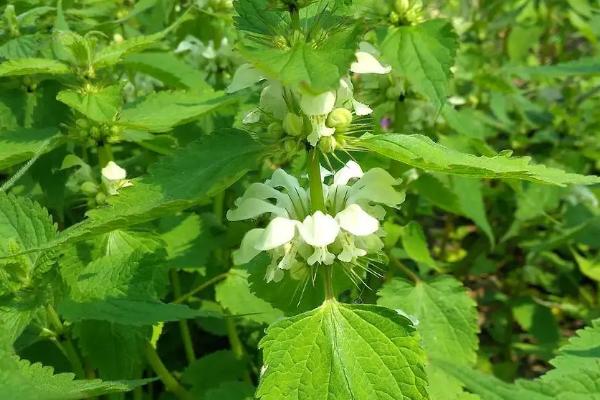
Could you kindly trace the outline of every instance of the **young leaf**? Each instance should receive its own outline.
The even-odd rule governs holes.
[[[0,392],[5,399],[18,400],[62,400],[81,399],[113,393],[126,392],[152,381],[152,379],[127,381],[75,380],[73,373],[66,373],[54,374],[53,368],[42,365],[38,363],[32,364],[26,360],[21,360],[17,356],[9,354],[4,351],[0,351]]]
[[[28,75],[40,74],[55,75],[59,75],[66,74],[70,72],[69,66],[57,60],[37,58],[20,58],[6,61],[0,65],[0,77]]]
[[[235,96],[227,96],[220,92],[207,92],[199,93],[180,91],[164,91],[149,95],[132,105],[123,109],[119,122],[123,126],[128,128],[153,132],[165,132],[170,130],[174,127],[191,121],[218,108],[238,100]]]
[[[204,398],[205,394],[208,390],[216,388],[225,382],[230,383],[243,380],[245,369],[245,362],[234,355],[232,351],[226,350],[221,350],[206,355],[192,363],[183,371],[182,382],[192,386],[192,393],[199,398]]]
[[[312,311],[279,321],[269,327],[260,345],[264,352],[265,369],[256,396],[262,400],[343,399],[365,400],[382,399],[428,399],[426,388],[427,383],[423,366],[423,356],[418,339],[409,320],[388,309],[372,305],[348,305],[327,300],[322,306]]]
[[[402,243],[405,250],[411,259],[424,264],[432,268],[436,268],[437,266],[430,253],[429,250],[425,235],[421,226],[417,222],[411,221],[410,223],[403,227],[401,237]]]
[[[426,170],[468,176],[486,178],[520,179],[561,186],[572,185],[587,185],[600,182],[600,177],[594,176],[586,176],[566,172],[562,170],[541,165],[531,164],[531,157],[509,157],[502,155],[492,157],[472,155],[448,148],[433,141],[428,137],[416,134],[412,135],[395,134],[375,135],[364,135],[357,143],[358,146],[409,165]]]
[[[280,48],[268,47],[253,43],[248,43],[240,49],[241,53],[258,69],[269,77],[280,81],[284,84],[294,87],[300,86],[315,93],[319,93],[329,90],[337,90],[340,78],[346,74],[351,64],[355,59],[355,54],[357,35],[357,30],[344,30],[332,34],[317,46],[305,42],[299,41],[290,47]]]
[[[84,93],[72,90],[64,90],[58,93],[57,99],[72,108],[81,113],[90,119],[101,123],[113,121],[117,115],[121,107],[122,99],[120,86],[116,85],[112,85],[93,91],[88,91]]]
[[[408,26],[391,29],[382,45],[382,51],[383,59],[403,74],[416,91],[426,96],[439,107],[443,105],[449,93],[449,80],[451,75],[450,68],[454,62],[454,58],[458,45],[457,36],[454,32],[450,23],[445,20],[438,19],[425,22],[415,26]]]
[[[255,322],[264,324],[271,323],[283,316],[283,312],[275,308],[270,304],[264,300],[254,295],[250,290],[248,282],[248,273],[240,269],[230,269],[228,277],[216,286],[215,298],[223,307],[233,314],[244,315],[246,318]]]
[[[267,0],[240,0],[233,3],[238,15],[233,18],[239,30],[258,34],[274,36],[279,30],[278,28],[286,21],[286,14],[282,12],[269,9],[269,5]]]
[[[2,170],[25,161],[37,155],[43,154],[55,148],[61,141],[61,136],[59,131],[55,128],[36,129],[32,128],[28,128],[9,131],[0,133],[0,170]]]

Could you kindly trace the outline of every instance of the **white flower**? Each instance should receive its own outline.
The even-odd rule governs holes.
[[[359,116],[370,115],[373,111],[369,106],[354,99],[353,89],[353,85],[348,77],[340,78],[340,85],[336,93],[336,107],[347,107],[354,110],[355,114]]]
[[[379,237],[380,231],[379,219],[383,218],[385,212],[380,204],[396,207],[404,200],[404,195],[393,188],[398,182],[384,170],[379,168],[372,169],[364,173],[356,162],[350,161],[334,175],[331,184],[324,184],[326,210],[311,212],[310,196],[297,179],[280,169],[275,171],[270,179],[263,183],[255,183],[249,186],[244,195],[235,201],[235,208],[228,211],[227,218],[232,221],[254,219],[264,215],[269,215],[269,221],[265,228],[256,228],[249,231],[243,239],[239,249],[233,252],[234,264],[245,264],[264,251],[270,254],[271,262],[267,268],[265,279],[269,282],[282,280],[284,270],[295,271],[291,276],[305,276],[301,271],[303,265],[332,265],[336,258],[342,262],[352,264],[368,254],[380,251],[384,244]]]
[[[301,96],[300,107],[304,114],[307,115],[311,123],[312,130],[307,139],[312,146],[316,146],[320,138],[331,136],[335,133],[335,128],[331,128],[326,126],[327,117],[332,111],[335,105],[336,97],[335,93],[331,91],[315,95],[305,94]]]
[[[233,93],[252,86],[257,83],[264,79],[264,76],[250,64],[245,63],[239,66],[235,72],[231,82],[226,89],[226,93]]]
[[[132,186],[132,182],[126,178],[127,174],[126,170],[122,168],[113,161],[109,161],[106,166],[102,168],[101,172],[105,186],[107,190],[110,195],[114,195],[118,194],[118,190],[122,188]]]
[[[355,54],[357,61],[352,63],[350,68],[351,72],[361,74],[386,74],[391,72],[391,67],[382,65],[376,58],[380,56],[378,50],[371,44],[363,41],[359,45],[359,49]]]

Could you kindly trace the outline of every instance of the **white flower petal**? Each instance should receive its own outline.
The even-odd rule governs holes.
[[[360,178],[363,176],[363,172],[359,164],[352,160],[349,160],[345,165],[345,166],[340,169],[334,176],[333,185],[347,185],[350,180],[354,178]]]
[[[339,226],[335,219],[331,215],[324,214],[320,211],[316,211],[313,215],[307,216],[299,227],[300,233],[305,242],[314,247],[321,247],[326,246],[334,242],[339,232]]]
[[[256,245],[262,236],[264,229],[260,229],[256,228],[258,229],[253,229],[247,232],[243,239],[240,245],[240,248],[232,252],[233,261],[235,265],[241,265],[245,264],[249,262],[261,252],[260,250],[256,249]]]
[[[300,106],[302,110],[305,114],[309,116],[326,115],[330,113],[333,109],[335,105],[336,99],[336,95],[334,91],[329,91],[319,94],[320,95],[303,94],[300,102]]]
[[[329,252],[325,246],[323,247],[316,247],[312,255],[307,259],[307,263],[310,265],[317,263],[328,265],[332,265],[335,260],[335,255]]]
[[[122,168],[112,161],[109,161],[105,167],[101,171],[103,177],[110,181],[114,181],[121,180],[125,179],[127,175],[126,170]]]
[[[263,232],[255,247],[259,250],[270,250],[290,242],[295,237],[296,227],[300,222],[282,217],[277,217],[271,221]]]
[[[266,213],[271,213],[280,216],[287,216],[287,210],[272,204],[267,201],[255,198],[247,198],[238,202],[236,209],[230,210],[227,212],[226,216],[229,221],[237,221],[255,218]]]
[[[391,66],[384,66],[372,55],[366,52],[362,51],[357,51],[355,54],[357,61],[352,63],[350,69],[353,73],[366,74],[388,74],[391,70]]]
[[[226,89],[226,93],[233,93],[249,87],[250,87],[264,78],[264,76],[250,64],[246,63],[241,65],[235,72],[230,85]]]
[[[379,224],[378,220],[367,213],[357,204],[351,204],[335,216],[341,228],[357,236],[366,236],[375,233],[379,228]]]
[[[357,116],[362,116],[369,115],[374,111],[369,106],[356,100],[352,101],[354,111]]]

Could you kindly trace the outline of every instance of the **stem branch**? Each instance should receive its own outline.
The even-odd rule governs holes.
[[[170,372],[166,367],[160,358],[156,350],[151,343],[147,342],[144,350],[147,362],[155,373],[156,373],[165,386],[166,390],[176,395],[179,399],[186,400],[191,400],[191,396]]]

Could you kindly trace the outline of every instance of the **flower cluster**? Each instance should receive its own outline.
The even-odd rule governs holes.
[[[371,114],[373,110],[367,105],[355,99],[353,86],[349,75],[340,79],[337,90],[316,94],[287,90],[278,82],[269,80],[261,93],[259,106],[247,113],[243,119],[243,124],[254,124],[259,122],[263,116],[266,121],[272,124],[268,128],[273,128],[277,124],[277,131],[295,137],[305,135],[308,141],[312,146],[316,146],[321,138],[333,136],[336,132],[343,133],[348,129],[354,116],[363,116]],[[363,42],[355,54],[356,61],[351,64],[350,71],[355,74],[386,74],[391,71],[391,67],[382,65],[377,59],[377,50],[370,44]],[[247,63],[238,68],[227,91],[231,93],[247,88],[260,81],[265,80],[264,76],[252,66]]]
[[[331,265],[337,260],[342,263],[357,264],[359,259],[382,249],[382,245],[379,220],[385,216],[385,209],[381,206],[398,207],[404,200],[404,194],[393,188],[399,182],[383,169],[375,168],[364,173],[356,162],[350,161],[333,176],[330,184],[323,184],[326,210],[313,212],[309,193],[296,178],[279,169],[264,183],[253,183],[235,203],[236,208],[228,211],[227,218],[231,221],[253,219],[268,213],[270,220],[266,227],[252,229],[243,238],[240,248],[233,253],[234,263],[238,265],[247,263],[263,251],[270,253],[271,259],[265,278],[268,282],[281,280],[288,269],[293,277],[307,265]]]

